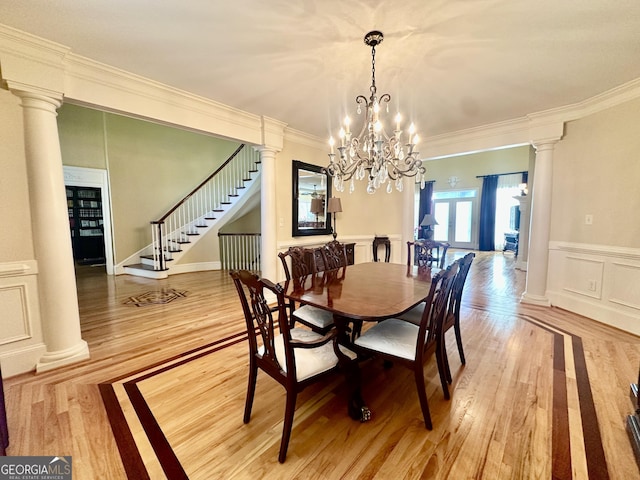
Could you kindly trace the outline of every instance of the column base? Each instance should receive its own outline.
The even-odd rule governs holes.
[[[530,304],[549,307],[551,304],[550,300],[546,296],[542,296],[530,294],[526,292],[524,292],[521,297],[520,302]]]
[[[524,261],[518,260],[515,266],[516,269],[523,271],[527,271],[527,262],[525,259]]]
[[[36,365],[36,373],[40,373],[62,367],[70,364],[77,363],[90,358],[90,355],[88,345],[83,339],[78,344],[68,349],[59,351],[45,353]]]

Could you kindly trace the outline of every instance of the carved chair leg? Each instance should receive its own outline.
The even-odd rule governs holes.
[[[424,379],[424,373],[421,367],[417,365],[414,369],[414,374],[416,383],[417,391],[423,415],[426,428],[430,430],[433,428],[428,403],[425,386]]]
[[[243,420],[245,424],[249,423],[251,415],[252,407],[255,391],[257,376],[257,366],[252,358],[252,360],[250,363],[250,369],[248,383],[247,393],[245,405],[244,418]]]
[[[447,400],[451,399],[449,394],[447,377],[448,362],[444,359],[446,354],[443,354],[444,346],[439,346],[436,350],[436,357],[441,384],[443,389],[444,397]]]
[[[460,357],[462,365],[466,365],[466,360],[464,354],[463,346],[462,342],[459,322],[459,318],[456,318],[456,321],[454,325],[454,328],[458,350]]]
[[[286,406],[285,410],[283,431],[278,460],[280,463],[284,463],[288,448],[288,444],[290,439],[294,417],[297,394],[295,391],[287,391],[286,400]]]

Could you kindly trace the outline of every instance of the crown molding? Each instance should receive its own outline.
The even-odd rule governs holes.
[[[327,150],[327,142],[320,138],[302,131],[287,127],[284,132],[284,137],[286,141],[303,145],[318,149],[322,151]]]
[[[201,132],[205,132],[239,141],[259,145],[262,139],[262,121],[261,117],[191,93],[161,83],[75,54],[71,53],[66,57],[66,87],[65,96],[75,103],[123,114],[136,116]]]
[[[537,112],[527,115],[527,118],[533,122],[543,122],[547,123],[558,122],[566,122],[579,119],[640,97],[640,77],[599,94],[579,102],[565,106]]]

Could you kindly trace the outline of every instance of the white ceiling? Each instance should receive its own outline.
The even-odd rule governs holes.
[[[379,93],[391,94],[391,114],[398,109],[416,123],[422,138],[520,117],[527,114],[576,103],[640,77],[640,0],[410,0],[381,2],[365,0],[84,0],[0,0],[0,23],[61,43],[81,55],[258,115],[264,115],[286,122],[290,127],[325,138],[336,133],[339,121],[348,113],[355,117],[355,96],[368,95],[371,78],[371,51],[362,41],[366,32],[380,29],[386,37],[376,53],[376,81]]]

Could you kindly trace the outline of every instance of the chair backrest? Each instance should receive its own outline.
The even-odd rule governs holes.
[[[442,326],[447,308],[448,302],[451,295],[453,283],[459,268],[459,262],[456,261],[444,270],[442,270],[433,277],[429,293],[425,301],[425,307],[419,328],[416,350],[416,360],[419,360],[424,352],[435,347],[436,343],[443,333]]]
[[[346,249],[346,245],[339,242],[336,239],[324,245],[320,250],[323,257],[323,270],[330,270],[342,267],[346,267],[348,263]]]
[[[283,290],[281,286],[245,270],[230,272],[240,299],[245,317],[251,358],[271,376],[283,383],[288,379],[295,379],[296,375],[294,358],[290,346],[290,331]],[[283,337],[286,366],[280,365],[276,356],[276,349],[275,340],[278,335],[277,330],[278,328]],[[264,294],[265,290],[275,295],[277,300],[277,308],[273,312],[267,302]],[[274,312],[278,313],[277,322],[274,316]]]
[[[431,260],[430,262],[431,255],[430,251],[427,245],[424,240],[418,240],[413,242],[409,241],[407,243],[408,254],[407,259],[407,266],[412,268],[415,264],[420,268],[430,266]],[[413,248],[413,255],[412,252],[412,246]]]
[[[300,278],[305,277],[312,273],[316,273],[316,263],[310,259],[310,249],[298,246],[292,246],[287,251],[278,253],[278,254],[283,266],[286,280],[290,280],[293,278]],[[291,264],[289,269],[288,261]]]
[[[468,252],[463,258],[459,259],[460,265],[452,290],[450,304],[448,313],[457,315],[458,317],[460,312],[462,295],[467,276],[476,253]]]
[[[438,261],[437,266],[440,268],[444,268],[447,251],[450,246],[450,244],[446,242],[442,242],[426,239],[420,239],[413,242],[409,241],[407,243],[408,254],[407,261],[407,266],[412,266],[415,264],[420,267],[432,266],[433,261]],[[437,256],[434,256],[434,248],[438,252]],[[412,256],[412,246],[414,251]]]

